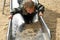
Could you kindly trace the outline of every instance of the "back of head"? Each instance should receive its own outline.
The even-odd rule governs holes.
[[[28,8],[26,7],[32,8],[34,6],[34,2],[32,1],[26,1],[23,5],[24,8]]]
[[[22,7],[23,7],[25,3],[33,1],[31,0],[24,0],[20,3],[22,4],[18,4]]]

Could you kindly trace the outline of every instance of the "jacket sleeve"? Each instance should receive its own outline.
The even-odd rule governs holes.
[[[21,8],[14,8],[13,10],[12,8],[11,15],[13,15],[20,12],[21,10]]]
[[[38,11],[38,12],[42,12],[42,14],[45,10],[45,7],[39,3],[37,7]]]
[[[24,0],[17,0],[20,5],[23,1]]]

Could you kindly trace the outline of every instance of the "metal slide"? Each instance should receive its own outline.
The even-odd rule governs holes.
[[[50,40],[51,38],[50,30],[49,29],[42,16],[40,16],[40,20],[41,18],[40,22],[41,20],[43,30],[42,31],[42,38],[43,36],[42,40]],[[14,1],[12,0],[10,2],[10,13],[14,7],[13,6],[13,2],[15,1],[15,3],[16,3],[15,6],[17,4],[17,6],[18,8],[18,3],[17,3],[16,2],[18,0],[14,0]],[[33,0],[34,2],[38,2],[38,0]]]

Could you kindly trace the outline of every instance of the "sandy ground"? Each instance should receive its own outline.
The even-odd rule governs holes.
[[[54,0],[53,1],[51,0],[42,0],[44,1],[40,0],[40,3],[44,5],[45,7],[45,11],[44,18],[51,32],[52,37],[51,40],[60,40],[60,6],[59,8],[60,4],[60,0],[56,0],[58,1]],[[9,11],[9,0],[6,0],[5,11],[4,10],[5,15],[2,15],[2,9],[3,5],[1,4],[3,4],[3,0],[0,0],[0,40],[6,40],[7,29],[8,27],[8,23],[9,19],[8,21]],[[33,30],[33,29],[37,27],[25,27],[30,30],[25,30],[26,33],[26,31],[30,31],[34,34],[31,35],[34,35],[35,34]],[[38,28],[39,28],[39,27],[38,26]]]

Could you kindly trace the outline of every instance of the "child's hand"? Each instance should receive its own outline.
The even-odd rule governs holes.
[[[12,17],[12,15],[9,15],[9,19],[13,18]]]
[[[43,13],[41,12],[40,11],[39,16],[43,16]]]

